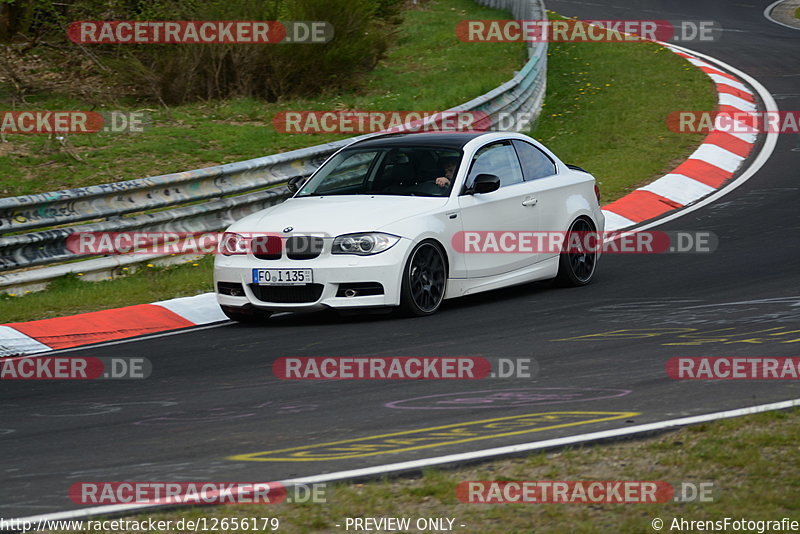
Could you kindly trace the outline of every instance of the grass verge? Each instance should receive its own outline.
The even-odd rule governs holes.
[[[716,96],[711,80],[680,57],[653,43],[552,43],[549,54],[547,95],[542,116],[531,135],[542,141],[565,161],[585,167],[598,178],[605,203],[671,170],[692,152],[703,136],[668,132],[664,119],[672,110],[713,110]],[[468,0],[449,0],[426,4],[429,11],[409,11],[396,47],[370,78],[367,94],[341,96],[329,101],[296,101],[280,105],[285,109],[322,109],[344,103],[345,107],[380,109],[443,109],[487,91],[509,77],[523,61],[519,47],[457,42],[453,36],[455,23],[462,18],[491,18],[486,11]],[[74,279],[53,285],[46,293],[0,298],[1,322],[24,321],[135,304],[211,291],[211,259],[205,259],[197,266],[180,266],[80,287]],[[186,150],[203,145],[199,139],[209,139],[209,131],[224,130],[223,139],[230,151],[237,150],[229,162],[262,153],[255,131],[266,144],[268,136],[284,150],[330,140],[332,136],[279,136],[263,125],[231,126],[230,121],[260,121],[260,112],[250,115],[254,101],[241,101],[185,107],[180,113],[195,121],[186,134],[198,130]],[[159,155],[173,147],[155,145],[136,149]],[[208,111],[211,127],[196,119]],[[502,74],[485,77],[473,74],[496,70]],[[176,141],[167,132],[163,143]],[[157,277],[165,277],[163,283],[152,283]],[[204,158],[219,157],[207,151]]]
[[[721,520],[725,518],[759,520],[797,519],[797,496],[800,489],[800,410],[772,412],[696,425],[650,438],[589,447],[574,448],[513,459],[499,460],[451,470],[427,470],[421,476],[356,484],[340,484],[327,488],[327,502],[323,504],[240,505],[193,508],[131,516],[131,520],[227,517],[278,517],[281,530],[296,533],[341,532],[346,517],[412,517],[412,521],[420,517],[454,518],[455,531],[506,534],[535,532],[539,533],[654,532],[650,522],[659,517],[664,523],[663,531],[693,532],[710,529],[672,528],[674,520]],[[709,502],[673,502],[658,504],[466,504],[456,498],[456,487],[459,482],[472,480],[625,480],[664,481],[678,487],[683,483],[714,483]]]
[[[135,274],[97,282],[86,282],[81,280],[79,275],[70,275],[54,280],[45,291],[33,292],[25,294],[0,294],[0,317],[3,323],[20,322],[68,315],[158,301],[177,296],[186,296],[209,292],[213,290],[213,257],[209,256],[178,266],[165,267],[151,264],[141,266]]]
[[[701,71],[676,54],[654,43],[611,43],[551,43],[549,49],[547,94],[540,121],[531,135],[541,141],[564,161],[581,166],[593,174],[599,182],[604,203],[612,201],[670,171],[687,158],[704,138],[704,134],[685,134],[668,131],[665,118],[675,110],[714,110],[716,105],[716,90],[711,80]]]
[[[12,196],[126,180],[234,162],[324,143],[350,136],[323,134],[281,134],[272,126],[272,119],[277,112],[292,110],[402,110],[435,111],[458,105],[490,90],[511,78],[525,59],[524,45],[517,43],[498,43],[482,47],[458,41],[454,29],[460,19],[503,19],[505,12],[480,6],[470,0],[429,0],[406,10],[394,45],[377,67],[359,81],[359,90],[340,94],[331,92],[312,99],[294,99],[273,104],[250,98],[205,102],[168,108],[147,108],[153,125],[140,133],[121,134],[103,133],[68,136],[70,152],[58,149],[59,145],[41,135],[6,135],[6,143],[0,143],[0,196]],[[29,96],[27,105],[16,109],[42,110],[89,109],[89,104],[75,97],[80,92],[78,88],[71,94],[45,94]],[[120,101],[118,110],[140,110],[136,103]]]

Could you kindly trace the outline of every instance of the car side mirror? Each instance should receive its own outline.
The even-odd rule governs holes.
[[[476,176],[470,191],[473,194],[483,194],[495,191],[500,188],[500,179],[498,176],[491,174],[480,174]]]
[[[292,194],[295,194],[300,188],[306,179],[305,177],[299,176],[295,176],[288,180],[287,187]]]

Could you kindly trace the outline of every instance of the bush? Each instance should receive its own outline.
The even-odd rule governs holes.
[[[79,2],[55,4],[41,0],[0,0],[0,31],[6,27],[5,41],[20,35],[47,34],[49,38],[68,43],[64,30],[69,22],[81,20],[287,20],[326,21],[334,27],[334,39],[326,44],[243,44],[85,45],[96,59],[98,73],[105,72],[112,84],[125,86],[135,95],[167,104],[179,104],[197,100],[247,96],[273,101],[283,98],[311,95],[323,90],[336,90],[354,87],[361,73],[373,69],[385,51],[395,28],[400,21],[402,0],[157,0],[84,0]]]

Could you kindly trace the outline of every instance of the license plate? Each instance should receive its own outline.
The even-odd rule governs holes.
[[[301,285],[313,283],[313,276],[312,269],[252,269],[252,279],[254,284],[265,285]]]

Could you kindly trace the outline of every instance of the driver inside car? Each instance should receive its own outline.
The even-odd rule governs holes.
[[[441,188],[445,188],[451,185],[458,162],[458,158],[452,157],[443,157],[440,161],[443,171],[442,176],[435,178],[435,184]]]

